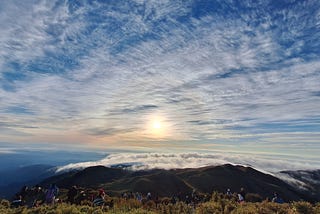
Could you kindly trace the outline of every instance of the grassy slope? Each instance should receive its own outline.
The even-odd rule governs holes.
[[[193,169],[163,170],[140,171],[136,172],[113,168],[108,168],[100,166],[87,168],[81,171],[67,173],[50,178],[44,181],[40,186],[48,187],[50,183],[56,183],[60,187],[69,188],[73,185],[89,188],[97,188],[101,187],[105,188],[110,195],[119,195],[119,193],[128,191],[145,193],[150,192],[161,197],[165,196],[169,197],[180,192],[185,195],[191,193],[193,188],[202,193],[210,193],[213,191],[225,192],[228,187],[234,192],[240,191],[241,186],[245,188],[247,192],[258,193],[264,198],[268,197],[272,197],[274,192],[278,192],[285,201],[298,201],[303,197],[289,185],[277,178],[267,174],[262,173],[249,167],[226,165]]]
[[[267,214],[278,213],[288,214],[301,213],[315,214],[320,213],[320,204],[311,204],[307,202],[298,202],[282,204],[276,204],[271,202],[251,203],[247,202],[240,204],[232,200],[223,198],[222,196],[213,192],[212,199],[208,202],[201,203],[194,207],[181,202],[174,205],[172,204],[159,204],[157,207],[154,202],[149,202],[145,204],[142,204],[133,199],[127,201],[119,198],[114,198],[115,203],[113,208],[103,207],[94,207],[86,205],[76,205],[64,204],[64,203],[53,206],[49,206],[43,205],[36,208],[29,208],[23,207],[11,209],[8,201],[4,200],[0,201],[0,213],[6,214],[7,213],[22,213],[26,214],[41,213],[51,214],[56,213],[96,213],[94,214],[103,213],[173,213],[171,214],[180,213],[196,213],[200,214],[209,213],[244,213],[248,214],[253,213]]]

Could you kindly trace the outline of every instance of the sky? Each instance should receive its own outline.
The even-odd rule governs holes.
[[[43,0],[9,1],[1,0],[0,8],[0,154],[7,154],[20,148],[53,148],[59,150],[84,150],[113,151],[117,150],[159,152],[208,152],[213,151],[273,155],[289,155],[300,158],[320,161],[320,59],[320,2],[316,0],[297,1],[291,0],[263,0],[259,1],[205,0],[113,0],[105,1]]]

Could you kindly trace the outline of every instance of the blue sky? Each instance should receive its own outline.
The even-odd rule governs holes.
[[[308,158],[317,158],[320,150],[320,1],[302,1],[266,1],[199,1],[140,0],[124,1],[115,0],[105,1],[46,1],[38,0],[14,1],[0,2],[0,142],[4,145],[12,145],[12,149],[26,147],[53,147],[64,150],[75,149],[95,149],[102,150],[115,149],[157,151],[224,151],[295,155]],[[0,150],[4,153],[9,152],[7,147]]]

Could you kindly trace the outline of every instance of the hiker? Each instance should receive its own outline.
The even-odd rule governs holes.
[[[191,196],[193,199],[196,195],[196,191],[197,190],[193,189],[191,195]]]
[[[238,195],[238,199],[239,203],[240,203],[244,202],[244,198],[239,192]]]
[[[99,198],[104,199],[106,195],[105,191],[103,190],[105,189],[99,189],[99,193],[98,197],[101,197]]]
[[[126,201],[128,199],[128,195],[127,192],[123,192],[125,193],[122,193],[122,199],[123,197]]]
[[[135,194],[136,197],[136,201],[137,199],[140,203],[142,201],[142,197],[140,193],[138,192],[136,192],[136,196]]]
[[[231,196],[232,194],[230,189],[228,188],[226,192],[227,197],[228,196]]]
[[[183,195],[181,191],[180,192],[179,191],[177,195],[178,201],[182,201],[183,199]]]
[[[15,200],[14,199],[11,203],[11,207],[16,208],[23,205],[23,203],[22,196],[20,195],[18,195]]]
[[[283,199],[279,197],[277,193],[275,191],[274,196],[272,199],[272,202],[281,204],[284,203]]]
[[[194,205],[198,203],[199,201],[199,196],[196,190],[194,188],[191,195],[191,201]]]
[[[77,186],[73,185],[75,186],[72,186],[70,190],[69,190],[67,195],[68,199],[67,199],[71,204],[75,203],[75,197],[76,197],[78,193],[78,189]]]
[[[129,199],[133,199],[134,198],[134,194],[131,190],[131,192],[129,192],[128,197]]]
[[[98,195],[96,199],[94,199],[93,204],[95,206],[104,206],[105,202],[105,199],[104,201],[106,194],[104,190],[105,189],[100,189],[97,191],[99,191]]]
[[[57,185],[53,183],[53,185],[52,183],[46,193],[46,203],[48,204],[52,204],[53,206],[56,200],[56,196],[57,196],[59,192],[59,188],[56,186]]]
[[[19,193],[17,194],[22,197],[21,200],[25,200],[25,198],[29,190],[28,186],[23,186]]]
[[[178,200],[176,196],[174,194],[171,198],[171,202],[172,204],[176,204],[177,200]]]
[[[246,194],[244,188],[241,188],[239,193],[238,194],[238,199],[240,203],[244,202],[245,200],[245,196]]]
[[[33,187],[31,192],[29,192],[29,197],[27,201],[26,202],[28,207],[38,207],[43,203],[45,196],[45,195],[42,189],[39,185],[35,185],[37,186]]]
[[[189,205],[190,204],[192,200],[190,199],[192,198],[188,196],[190,195],[186,195],[185,198],[185,203]]]
[[[148,192],[146,197],[147,201],[150,201],[152,199],[151,194],[152,193]]]

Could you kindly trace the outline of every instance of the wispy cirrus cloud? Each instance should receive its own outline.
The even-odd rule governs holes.
[[[199,3],[195,1],[129,1],[125,2],[113,1],[107,4],[101,2],[47,1],[17,3],[13,1],[1,3],[0,22],[3,32],[0,42],[0,104],[0,119],[8,131],[0,132],[3,137],[14,140],[17,132],[29,133],[28,141],[41,139],[45,139],[45,135],[62,140],[69,141],[68,133],[85,137],[89,145],[105,142],[111,147],[142,145],[147,148],[159,145],[175,147],[184,143],[188,147],[202,145],[213,146],[224,143],[225,147],[256,143],[262,147],[251,145],[258,152],[268,143],[277,149],[279,144],[288,146],[288,153],[295,152],[297,140],[301,143],[315,142],[315,150],[319,149],[316,145],[319,140],[319,120],[320,92],[319,33],[319,17],[320,5],[317,1],[297,2],[289,6],[277,4],[273,1],[242,2],[236,5],[233,1]],[[168,131],[159,138],[149,131],[147,126],[154,117],[160,118]],[[30,124],[38,129],[29,128]]]

